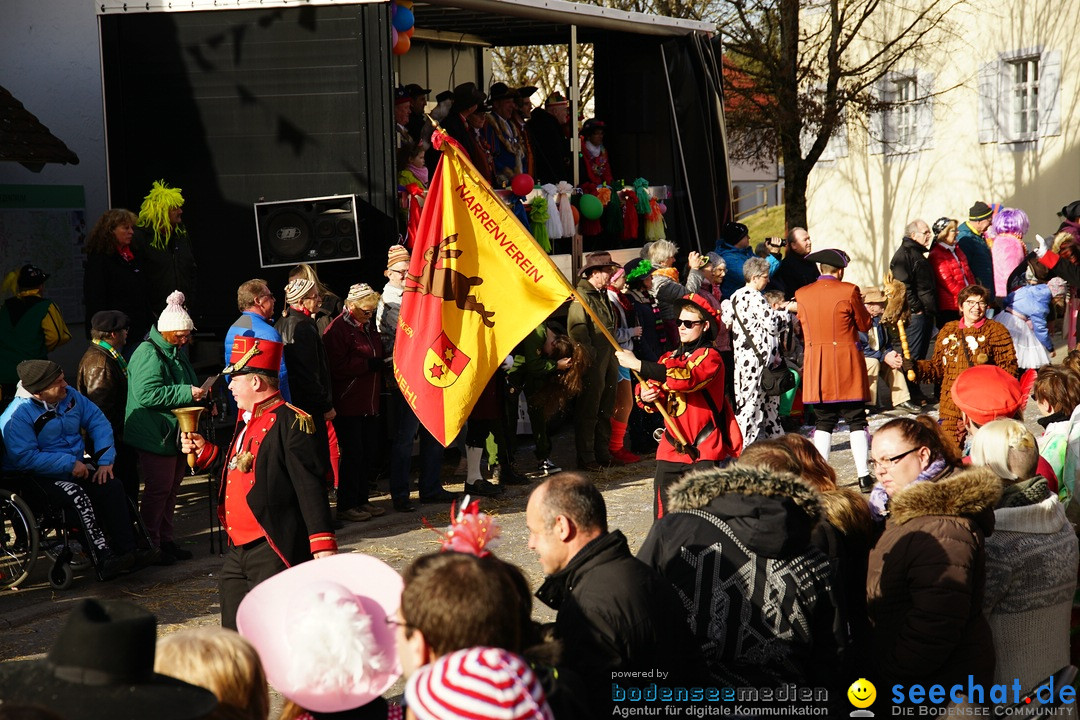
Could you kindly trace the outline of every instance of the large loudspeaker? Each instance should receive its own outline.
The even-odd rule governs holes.
[[[354,194],[254,203],[261,268],[308,263],[331,262],[357,259],[361,257],[359,229]]]

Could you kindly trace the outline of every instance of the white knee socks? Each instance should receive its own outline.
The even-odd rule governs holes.
[[[819,430],[815,430],[813,438],[813,443],[825,461],[828,461],[831,447],[831,433]]]
[[[481,468],[481,461],[484,451],[484,447],[478,447],[466,446],[467,467],[466,482],[470,484],[483,479]]]
[[[850,444],[858,477],[862,478],[869,474],[868,461],[869,444],[868,437],[868,431],[864,430],[859,430],[850,432]]]

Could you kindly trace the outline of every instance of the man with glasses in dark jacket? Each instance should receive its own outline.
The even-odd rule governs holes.
[[[558,613],[554,624],[555,636],[562,642],[564,663],[583,677],[585,687],[596,690],[588,698],[596,717],[611,714],[611,704],[628,685],[642,689],[653,681],[658,687],[684,687],[698,685],[702,658],[688,627],[687,614],[673,587],[660,574],[631,554],[626,538],[619,530],[608,531],[604,498],[592,482],[577,473],[562,473],[545,481],[531,494],[526,511],[530,548],[536,553],[547,578],[535,595]],[[642,679],[634,680],[634,671],[650,672]],[[626,682],[615,679],[625,672]]]

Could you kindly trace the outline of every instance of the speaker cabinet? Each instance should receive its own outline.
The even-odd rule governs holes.
[[[261,268],[300,264],[353,260],[361,258],[359,229],[355,195],[331,196],[255,203],[254,207]]]

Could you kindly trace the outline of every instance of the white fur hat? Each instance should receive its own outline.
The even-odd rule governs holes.
[[[157,328],[158,332],[195,330],[192,320],[184,308],[185,296],[181,291],[175,291],[167,297],[165,309],[161,313],[157,322]]]

